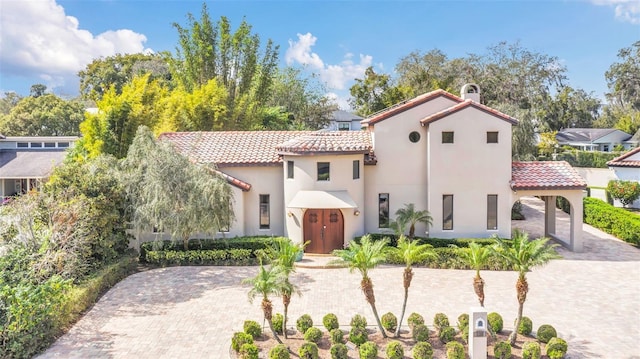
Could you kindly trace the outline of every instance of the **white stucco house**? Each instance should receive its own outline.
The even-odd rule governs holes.
[[[362,127],[361,122],[364,118],[349,112],[342,110],[333,111],[332,116],[330,123],[326,126],[325,130],[338,131],[359,131]]]
[[[234,189],[236,221],[225,235],[284,235],[296,242],[311,241],[305,251],[312,253],[328,253],[347,244],[352,238],[368,233],[391,233],[388,227],[398,209],[413,202],[417,209],[430,211],[434,223],[428,230],[428,236],[443,238],[511,236],[510,214],[513,203],[522,196],[539,196],[547,202],[546,234],[553,237],[555,232],[555,196],[564,196],[572,205],[572,235],[562,243],[574,250],[581,251],[582,197],[586,182],[565,162],[511,162],[511,133],[518,120],[479,103],[479,87],[472,84],[463,87],[461,98],[440,89],[403,102],[363,120],[361,124],[365,129],[358,131],[288,131],[163,133],[159,138],[173,143],[177,150],[195,162],[215,164]],[[418,235],[427,235],[427,228],[422,225],[415,228]]]
[[[616,178],[620,180],[640,182],[640,146],[606,163],[612,172],[613,171]],[[640,208],[640,198],[630,205],[631,207]]]

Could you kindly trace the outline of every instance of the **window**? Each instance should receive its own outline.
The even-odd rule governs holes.
[[[416,143],[420,140],[421,136],[420,135],[417,131],[414,131],[409,134],[409,138],[410,142],[415,143]]]
[[[29,147],[29,143],[27,142],[18,142],[17,145],[18,148],[27,148]]]
[[[318,162],[317,165],[317,180],[320,181],[329,181],[330,179],[330,163],[328,162]]]
[[[31,142],[30,144],[31,148],[42,148],[42,143],[40,142]]]
[[[453,195],[443,195],[443,230],[453,230]]]
[[[55,148],[56,144],[53,142],[45,142],[44,145],[45,148]]]
[[[69,142],[58,142],[58,147],[61,148],[65,148],[69,147]]]
[[[497,209],[498,195],[487,195],[487,230],[498,230],[497,221]]]
[[[454,132],[442,132],[442,143],[454,143]]]
[[[360,177],[360,161],[358,160],[354,160],[353,163],[353,179],[359,179]]]
[[[603,151],[605,152],[609,152],[609,145],[603,145]]]
[[[498,143],[498,132],[494,131],[491,131],[487,132],[487,143]]]
[[[270,229],[270,195],[266,194],[259,194],[260,208],[259,217],[260,223],[260,229]]]
[[[339,122],[338,125],[338,130],[341,131],[348,131],[352,128],[350,128],[350,123],[348,122]]]
[[[294,177],[294,161],[287,161],[287,178],[289,179],[293,179]]]
[[[379,193],[379,228],[389,228],[389,193]]]

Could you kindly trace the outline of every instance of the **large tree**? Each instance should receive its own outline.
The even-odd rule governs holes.
[[[546,105],[537,111],[540,115],[541,131],[558,131],[565,128],[591,128],[598,116],[601,105],[600,100],[595,97],[592,93],[588,93],[580,89],[574,89],[569,86],[562,86],[556,94],[551,98],[547,98]]]
[[[365,117],[382,110],[395,104],[411,97],[411,93],[410,89],[396,85],[389,75],[376,73],[372,67],[368,67],[365,71],[365,77],[362,79],[356,78],[355,83],[350,89],[351,98],[349,102],[353,109],[360,115]]]
[[[84,107],[82,103],[77,101],[67,101],[60,98],[53,94],[43,94],[36,97],[31,96],[23,98],[12,108],[8,114],[0,117],[0,133],[11,136],[74,136],[80,134],[79,125],[84,120]]]
[[[629,47],[621,49],[618,53],[619,62],[613,63],[605,74],[609,90],[607,97],[612,105],[617,105],[622,107],[629,106],[635,110],[640,112],[640,41],[637,41]]]

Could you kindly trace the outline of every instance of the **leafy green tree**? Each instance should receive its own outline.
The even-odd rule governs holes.
[[[269,296],[274,295],[278,295],[283,282],[283,278],[282,267],[274,266],[267,269],[262,265],[260,265],[258,273],[255,278],[247,278],[242,282],[245,284],[250,284],[252,287],[248,294],[250,303],[257,297],[261,297],[261,307],[263,311],[264,317],[268,324],[272,334],[278,343],[282,344],[282,342],[274,328],[272,320],[273,312],[273,307]]]
[[[415,225],[419,223],[423,223],[427,225],[427,229],[432,223],[432,218],[428,210],[416,210],[413,202],[408,204],[404,204],[404,207],[397,210],[396,212],[397,222],[409,224],[409,239],[412,240],[415,234]]]
[[[475,242],[470,242],[468,248],[464,248],[460,249],[461,256],[467,263],[470,267],[476,271],[473,284],[474,290],[478,298],[480,305],[484,308],[484,301],[485,297],[484,292],[484,285],[485,283],[483,279],[480,275],[480,270],[488,263],[490,256],[490,251],[486,247],[482,246]]]
[[[640,111],[640,78],[638,75],[640,72],[640,41],[637,41],[629,47],[621,49],[618,53],[619,62],[613,63],[605,74],[605,77],[610,91],[607,95],[610,104],[621,107],[629,106],[636,111]]]
[[[558,142],[556,138],[557,131],[550,132],[540,133],[540,140],[537,146],[538,148],[538,153],[550,159],[558,146]]]
[[[30,96],[36,98],[42,96],[46,93],[47,87],[46,85],[40,84],[35,84],[30,87]]]
[[[125,188],[132,207],[132,222],[138,231],[150,229],[155,226],[170,234],[173,239],[182,241],[187,250],[189,237],[196,233],[206,233],[212,236],[222,228],[229,228],[234,218],[232,203],[233,198],[229,184],[206,165],[192,163],[188,158],[178,153],[169,142],[154,139],[153,133],[142,125],[138,130],[123,165]]]
[[[424,53],[417,50],[402,58],[396,66],[395,69],[398,76],[398,82],[400,86],[412,89],[412,96],[418,95],[439,89],[455,93],[459,91],[460,87],[454,87],[458,84],[456,80],[460,74],[454,71],[450,71],[453,67],[448,58],[441,50],[434,49]]]
[[[630,205],[636,200],[640,197],[640,183],[636,181],[612,180],[608,182],[607,188],[607,192],[611,195],[611,197],[620,201],[625,207]]]
[[[377,74],[372,67],[368,67],[365,71],[365,75],[364,79],[355,79],[355,83],[350,89],[351,98],[349,101],[350,105],[355,109],[356,113],[362,116],[368,116],[384,109],[411,97],[410,90],[393,84],[391,77],[385,74]]]
[[[547,105],[540,109],[541,118],[540,120],[545,130],[552,131],[558,131],[565,128],[591,128],[598,116],[601,105],[599,100],[591,93],[587,93],[583,90],[579,89],[574,89],[569,86],[563,86],[553,97],[547,100]]]
[[[529,289],[526,274],[532,269],[536,267],[541,266],[553,259],[560,258],[554,248],[558,246],[556,244],[548,245],[549,238],[541,238],[534,240],[529,240],[527,233],[516,229],[513,231],[511,244],[497,237],[495,247],[491,247],[492,251],[505,259],[518,274],[518,278],[516,285],[517,298],[519,303],[518,312],[514,328],[519,328],[522,320],[524,304],[526,300]],[[516,343],[517,330],[514,330],[509,339],[512,346]]]
[[[230,124],[225,120],[227,111],[227,99],[228,95],[226,89],[219,84],[217,80],[213,79],[201,86],[197,86],[192,92],[187,92],[184,88],[180,86],[171,91],[170,94],[161,101],[162,114],[154,130],[155,133],[182,131],[211,131],[228,130],[233,129],[226,127]]]
[[[0,99],[0,116],[9,114],[12,108],[18,104],[22,98],[18,93],[10,91],[12,92],[5,92],[3,96]]]
[[[77,101],[66,101],[52,94],[45,94],[35,97],[32,96],[23,98],[11,109],[8,115],[0,117],[0,133],[9,136],[74,136],[80,134],[79,125],[84,120],[84,107],[82,103]]]
[[[358,270],[362,277],[360,286],[364,294],[367,301],[371,307],[380,331],[383,337],[388,338],[381,323],[375,304],[375,297],[372,280],[369,276],[369,271],[377,266],[385,260],[386,256],[386,246],[389,240],[385,239],[380,241],[372,241],[369,235],[365,235],[361,239],[360,243],[353,241],[350,242],[348,248],[340,250],[334,250],[332,254],[340,258],[335,263],[345,264],[351,272]]]

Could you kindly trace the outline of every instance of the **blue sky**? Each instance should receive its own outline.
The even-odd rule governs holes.
[[[374,66],[376,70],[392,74],[399,59],[414,50],[427,51],[436,47],[452,58],[474,53],[484,53],[487,47],[503,41],[520,43],[526,49],[558,57],[563,65],[567,67],[570,85],[591,92],[602,98],[607,89],[604,73],[615,60],[618,50],[640,40],[640,0],[530,1],[282,1],[207,1],[211,17],[227,16],[235,28],[244,16],[263,40],[270,38],[280,46],[280,60],[283,65],[305,66],[326,82],[328,89],[344,107],[354,78],[361,78],[367,66]],[[25,96],[33,83],[44,83],[58,95],[72,96],[78,93],[78,79],[75,74],[94,58],[118,53],[175,50],[177,34],[171,23],[187,25],[186,14],[190,12],[199,17],[202,0],[171,1],[160,0],[0,0],[0,92],[15,91]]]

